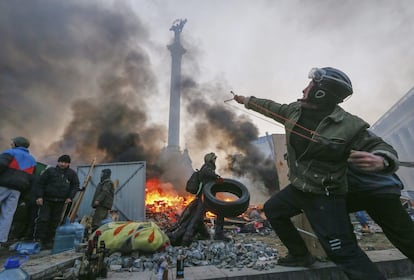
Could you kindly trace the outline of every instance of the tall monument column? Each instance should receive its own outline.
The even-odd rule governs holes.
[[[185,194],[185,185],[186,181],[193,172],[192,162],[186,149],[182,152],[180,150],[180,111],[181,77],[181,64],[182,56],[186,51],[180,43],[180,35],[187,20],[175,20],[170,30],[174,32],[174,39],[173,43],[167,46],[171,54],[172,62],[171,69],[170,99],[168,137],[168,144],[161,152],[157,163],[163,171],[162,177],[162,181],[172,183],[175,188]]]
[[[186,51],[181,44],[180,39],[180,35],[185,24],[187,20],[185,19],[183,20],[175,20],[171,26],[170,30],[174,32],[174,42],[167,46],[171,54],[172,61],[171,68],[170,100],[169,117],[168,144],[167,149],[172,150],[179,150],[180,142],[179,143],[180,125],[180,102],[181,80],[181,64],[182,56]]]

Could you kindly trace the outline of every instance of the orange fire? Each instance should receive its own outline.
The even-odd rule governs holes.
[[[185,208],[194,198],[192,195],[184,196],[181,195],[175,190],[173,185],[169,183],[162,183],[158,178],[151,178],[146,183],[146,197],[145,202],[147,206],[151,208],[152,211],[159,212],[165,211],[165,209],[171,207],[175,207],[179,210]]]
[[[159,179],[155,178],[150,178],[146,183],[146,197],[145,202],[147,210],[154,214],[159,213],[163,213],[168,215],[170,219],[173,219],[173,213],[177,214],[181,214],[184,209],[196,196],[190,195],[180,195],[171,183],[162,183]],[[217,192],[216,195],[217,199],[224,201],[234,201],[238,197],[230,193],[224,192]],[[207,210],[206,215],[206,219],[214,218],[217,216],[213,213]]]
[[[224,201],[229,202],[234,201],[238,199],[238,197],[230,193],[224,192],[217,192],[216,194],[216,198],[222,201]]]

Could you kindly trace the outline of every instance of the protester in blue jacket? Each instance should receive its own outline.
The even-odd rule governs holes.
[[[2,245],[7,241],[14,214],[16,210],[19,198],[22,193],[29,190],[33,174],[36,164],[36,160],[29,152],[28,148],[30,144],[29,140],[20,136],[12,139],[11,143],[11,148],[4,151],[0,154],[0,242]]]

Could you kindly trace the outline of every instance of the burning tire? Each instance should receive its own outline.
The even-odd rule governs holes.
[[[207,209],[208,210],[216,214],[222,215],[226,217],[235,217],[241,214],[246,211],[249,205],[250,199],[250,195],[248,189],[241,183],[235,180],[229,179],[224,179],[224,182],[221,184],[216,184],[215,182],[211,182],[205,185],[203,189],[204,199],[204,203]],[[230,193],[238,197],[238,199],[231,201],[225,201],[217,198],[216,195],[218,192]]]

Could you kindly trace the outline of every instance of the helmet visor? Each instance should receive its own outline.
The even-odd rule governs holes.
[[[326,75],[326,71],[322,69],[318,68],[312,68],[309,73],[308,76],[308,78],[314,80],[315,82],[319,82],[322,81],[323,77]]]

